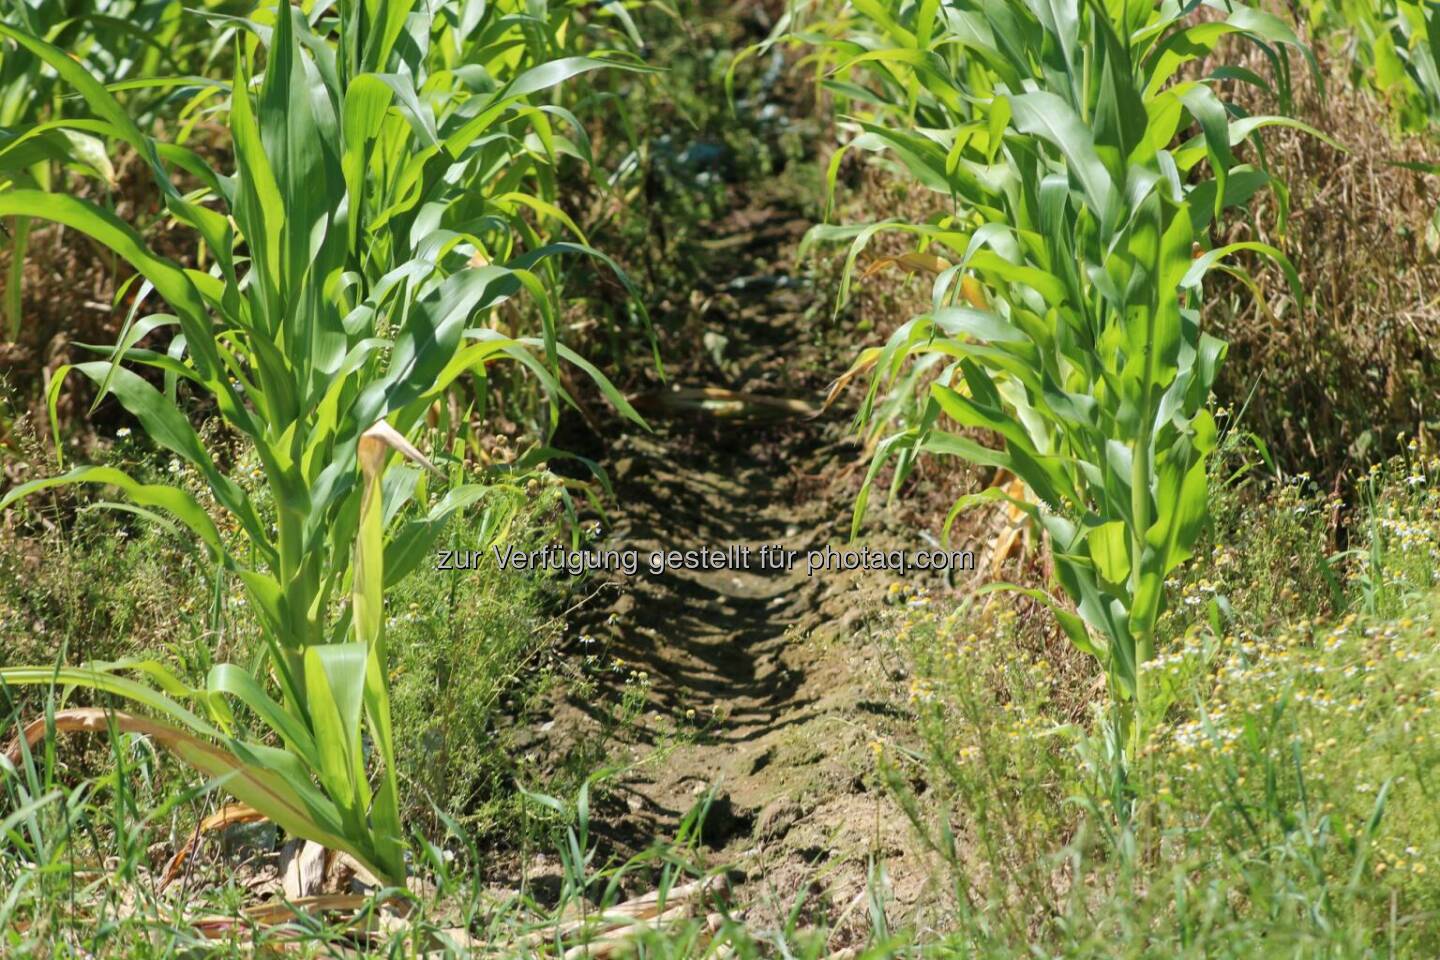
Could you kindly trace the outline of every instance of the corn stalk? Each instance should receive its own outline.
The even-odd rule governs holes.
[[[76,684],[135,700],[168,727],[164,742],[290,833],[351,853],[388,883],[404,884],[405,871],[384,643],[384,594],[421,562],[447,519],[482,495],[484,487],[456,482],[436,498],[418,467],[392,462],[394,450],[429,468],[407,438],[456,380],[503,360],[522,365],[558,404],[571,402],[558,377],[561,362],[579,366],[626,417],[640,419],[607,379],[556,338],[553,261],[561,255],[601,256],[581,241],[542,233],[539,223],[577,232],[545,193],[554,187],[555,137],[537,96],[574,76],[626,64],[588,56],[532,62],[514,21],[501,10],[463,35],[457,8],[439,18],[412,0],[341,2],[328,21],[284,3],[243,22],[227,104],[236,170],[222,177],[196,151],[146,136],[103,84],[59,48],[23,30],[0,24],[0,36],[40,58],[93,115],[62,122],[110,142],[125,142],[149,165],[170,215],[198,236],[208,270],[185,267],[147,249],[143,238],[109,210],[84,200],[21,187],[0,191],[0,215],[51,220],[83,233],[128,262],[143,280],[138,296],[158,295],[166,310],[135,318],[100,359],[57,370],[48,397],[52,420],[62,383],[78,371],[137,418],[153,442],[178,457],[204,481],[205,502],[180,487],[143,483],[114,468],[86,466],[23,484],[0,499],[0,509],[49,487],[103,483],[188,525],[224,576],[239,579],[266,641],[271,677],[256,677],[229,663],[214,667],[203,687],[192,690],[159,663],[94,664],[63,669],[0,668],[4,683]],[[218,467],[183,411],[184,395],[204,397],[258,458],[270,497],[260,504]],[[529,293],[544,320],[539,337],[502,335],[477,320],[507,300]],[[232,703],[247,709],[276,748],[244,734]],[[362,733],[373,743],[378,786],[372,789]],[[155,330],[172,334],[168,350],[143,346]],[[134,364],[159,372],[162,388],[132,370]],[[182,173],[199,187],[183,194],[174,182]],[[466,36],[501,44],[499,48],[469,46]],[[264,59],[257,90],[252,65]]]
[[[891,431],[878,445],[854,513],[857,531],[881,467],[895,463],[892,495],[899,491],[920,453],[947,455],[1012,472],[1029,490],[1019,499],[997,488],[959,500],[946,522],[946,535],[960,513],[980,503],[1007,501],[1048,533],[1058,583],[1075,607],[1037,590],[1075,645],[1103,661],[1115,700],[1131,708],[1145,700],[1142,665],[1151,658],[1167,578],[1189,555],[1208,513],[1206,460],[1217,444],[1217,427],[1206,403],[1226,346],[1200,329],[1202,281],[1215,268],[1249,281],[1231,257],[1243,252],[1275,259],[1296,285],[1295,273],[1278,249],[1256,243],[1210,244],[1213,225],[1263,189],[1286,201],[1283,185],[1235,152],[1269,124],[1302,125],[1282,117],[1245,117],[1221,100],[1219,75],[1188,77],[1182,68],[1212,54],[1225,36],[1259,44],[1279,67],[1298,42],[1286,24],[1250,5],[1213,3],[1209,20],[1191,16],[1198,5],[1150,0],[1028,0],[1022,3],[857,1],[795,36],[815,45],[823,86],[851,109],[845,123],[853,135],[830,164],[830,191],[845,152],[878,153],[934,194],[943,211],[928,221],[816,227],[809,242],[850,240],[845,287],[870,239],[882,232],[908,233],[917,243],[905,266],[935,272],[932,310],[901,325],[884,345],[863,352],[855,367],[874,371],[858,421],[862,429]],[[1258,75],[1229,71],[1242,82],[1265,83]]]

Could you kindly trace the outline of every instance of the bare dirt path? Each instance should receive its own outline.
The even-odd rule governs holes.
[[[601,547],[651,552],[750,546],[752,569],[681,570],[613,577],[572,623],[570,649],[610,665],[610,690],[562,705],[540,748],[555,762],[565,753],[593,750],[625,682],[644,678],[641,714],[606,747],[604,760],[625,765],[608,787],[613,803],[598,809],[591,827],[620,854],[673,838],[687,812],[709,796],[703,839],[711,866],[737,867],[750,909],[779,917],[802,889],[830,923],[862,920],[870,865],[884,864],[892,882],[889,894],[902,904],[919,896],[919,864],[908,858],[909,827],[890,799],[872,782],[870,745],[905,719],[903,667],[870,630],[897,577],[871,572],[807,574],[804,555],[827,544],[845,546],[859,452],[843,415],[809,416],[842,363],[826,345],[801,338],[817,321],[801,316],[823,293],[789,273],[800,224],[790,213],[751,203],[717,226],[718,236],[738,238],[717,270],[767,262],[776,273],[761,278],[719,273],[697,299],[705,333],[726,337],[725,353],[710,369],[642,400],[655,433],[630,432],[612,444],[605,463],[614,483],[616,507]],[[775,544],[801,558],[789,571],[759,569],[758,548]],[[887,532],[883,519],[868,526],[868,542],[887,549],[923,546]]]

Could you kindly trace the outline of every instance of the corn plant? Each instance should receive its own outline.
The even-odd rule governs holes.
[[[1228,208],[1243,205],[1259,190],[1285,191],[1262,167],[1241,161],[1235,150],[1267,125],[1294,121],[1241,115],[1221,101],[1216,76],[1188,78],[1180,69],[1210,54],[1227,35],[1260,44],[1277,64],[1297,41],[1282,21],[1247,5],[1214,3],[1215,18],[1201,23],[1189,15],[1198,4],[1131,0],[920,3],[854,1],[836,17],[795,35],[816,44],[825,87],[855,109],[848,122],[855,135],[830,165],[831,192],[843,151],[878,151],[938,197],[944,209],[928,222],[816,227],[811,242],[851,239],[845,284],[868,241],[880,231],[901,231],[917,240],[900,265],[936,274],[932,310],[901,325],[885,344],[862,352],[853,373],[875,368],[858,422],[874,428],[887,391],[903,376],[919,402],[887,409],[903,427],[878,443],[856,510],[857,528],[882,465],[896,464],[892,492],[900,489],[920,453],[947,455],[1011,472],[1025,483],[1026,497],[1013,497],[997,487],[959,500],[945,525],[977,503],[1007,500],[1048,534],[1056,577],[1075,610],[1040,591],[1074,644],[1104,662],[1117,704],[1144,700],[1142,664],[1151,657],[1167,577],[1189,557],[1207,512],[1206,456],[1217,446],[1217,424],[1205,406],[1226,345],[1201,330],[1200,295],[1206,273],[1217,268],[1248,279],[1228,258],[1245,251],[1289,265],[1277,249],[1248,241],[1209,248],[1210,229]],[[1264,82],[1254,73],[1227,71],[1247,82]]]
[[[163,69],[184,74],[217,53],[217,44],[206,45],[196,34],[200,19],[185,16],[179,3],[149,3],[132,0],[55,0],[41,4],[12,0],[1,7],[10,23],[67,49],[74,57],[87,63],[113,87],[146,93],[147,101],[131,108],[144,110],[166,98],[166,85],[147,82]],[[43,125],[65,113],[54,73],[22,46],[0,53],[0,180],[48,190],[57,164],[113,187],[115,172],[102,142],[78,124]],[[14,340],[21,322],[22,273],[31,225],[24,217],[13,220],[5,243],[11,252],[3,302],[5,339]]]
[[[450,68],[431,47],[431,13],[406,0],[342,3],[328,21],[281,3],[272,17],[247,20],[227,103],[235,173],[222,177],[191,149],[145,136],[104,85],[57,47],[16,27],[0,26],[0,36],[44,61],[94,115],[71,124],[133,150],[150,166],[171,216],[198,235],[207,269],[181,266],[147,249],[141,236],[111,212],[88,201],[18,187],[0,192],[0,215],[48,219],[83,233],[126,260],[167,307],[129,323],[104,358],[58,370],[48,393],[53,418],[60,383],[73,371],[89,378],[136,417],[151,439],[198,473],[208,494],[202,499],[179,487],[141,482],[114,468],[86,466],[21,485],[0,500],[0,508],[50,487],[82,483],[114,486],[138,506],[168,512],[194,532],[223,576],[238,578],[265,638],[269,677],[222,663],[194,690],[156,662],[0,669],[3,682],[77,685],[127,697],[156,715],[125,720],[161,741],[289,832],[353,854],[388,883],[403,884],[405,871],[384,639],[384,593],[421,562],[446,519],[484,492],[452,469],[448,493],[431,497],[427,475],[394,459],[397,452],[439,473],[407,438],[454,382],[503,359],[520,364],[562,404],[559,362],[578,365],[626,417],[640,419],[602,374],[555,338],[553,294],[543,272],[557,253],[594,253],[580,242],[542,242],[533,222],[567,218],[526,188],[546,174],[548,114],[532,102],[537,93],[609,62],[578,56],[531,65],[513,55],[467,71],[447,25],[432,32],[449,44]],[[255,452],[270,496],[259,504],[218,466],[185,415],[185,397],[201,398]],[[504,336],[479,319],[507,300],[529,293],[545,319],[540,337]],[[234,704],[258,720],[263,736],[246,735]],[[167,349],[143,346],[155,331],[172,333]],[[264,53],[264,72],[254,90],[251,64]],[[160,387],[131,368],[137,365],[158,374]]]
[[[1440,123],[1440,72],[1435,55],[1440,46],[1440,25],[1434,5],[1416,0],[1306,0],[1300,5],[1314,38],[1343,38],[1343,43],[1336,53],[1351,65],[1351,78],[1357,84],[1371,87],[1389,101],[1401,130],[1424,131]]]

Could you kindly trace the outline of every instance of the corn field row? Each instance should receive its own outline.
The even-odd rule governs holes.
[[[486,571],[486,552],[525,555],[501,499],[553,498],[549,551],[603,538],[616,499],[608,442],[661,431],[683,417],[736,417],[735,442],[791,444],[753,423],[815,424],[846,414],[848,539],[870,537],[878,514],[908,517],[924,550],[988,549],[977,582],[940,581],[947,617],[926,589],[895,587],[873,606],[899,648],[933,629],[935,651],[998,650],[997,674],[1067,663],[1066,715],[1009,728],[1011,739],[1067,743],[1085,828],[1062,824],[1018,861],[985,861],[1029,835],[964,807],[987,782],[984,809],[1026,808],[1026,795],[964,772],[991,762],[966,731],[1018,715],[1019,693],[980,708],[909,667],[910,746],[893,750],[876,733],[867,774],[935,865],[947,910],[897,938],[878,899],[885,871],[867,866],[870,916],[850,955],[895,956],[933,941],[974,956],[998,929],[1056,956],[1062,907],[1096,870],[1148,898],[1175,846],[1233,808],[1218,800],[1202,823],[1162,829],[1169,800],[1153,771],[1213,744],[1261,744],[1260,707],[1234,731],[1206,697],[1251,684],[1257,651],[1337,649],[1355,616],[1404,615],[1395,644],[1429,622],[1427,563],[1432,399],[1422,386],[1402,482],[1342,451],[1329,507],[1263,501],[1326,541],[1313,567],[1329,598],[1286,642],[1250,639],[1243,600],[1214,585],[1245,560],[1224,531],[1252,474],[1308,490],[1243,418],[1248,396],[1218,395],[1229,350],[1215,317],[1304,329],[1317,322],[1305,247],[1288,233],[1313,187],[1273,152],[1283,137],[1344,154],[1352,138],[1432,144],[1440,98],[1437,8],[1408,0],[821,0],[736,7],[494,0],[9,0],[0,12],[0,209],[5,357],[63,335],[60,360],[16,365],[0,420],[0,518],[16,544],[53,536],[93,509],[175,532],[197,559],[201,605],[243,607],[257,642],[206,649],[199,663],[143,648],[121,657],[17,661],[0,631],[0,690],[12,715],[0,825],[13,892],[0,948],[61,955],[18,864],[42,860],[43,775],[83,732],[162,748],[229,810],[206,830],[254,821],[352,862],[373,880],[371,906],[420,899],[420,863],[444,872],[445,842],[415,822],[401,757],[414,740],[397,720],[396,614],[433,570],[560,580],[549,571]],[[1305,815],[1276,814],[1280,847],[1319,850],[1305,868],[1325,892],[1305,916],[1370,915],[1362,887],[1429,854],[1379,855],[1390,793],[1408,776],[1432,803],[1426,721],[1414,719],[1414,761],[1368,792],[1369,818],[1350,828],[1311,818],[1299,738],[1265,778],[1272,808],[1293,773]],[[587,948],[556,906],[553,937],[491,932],[490,949],[558,954],[790,955],[797,909],[773,938],[722,912],[667,912],[668,871],[659,894],[608,920]],[[725,296],[774,304],[796,287],[816,302],[785,349],[831,382],[805,399],[694,385],[750,349],[736,325],[695,335]],[[807,164],[819,203],[797,252],[808,279],[704,276],[728,249],[715,196],[781,194]],[[58,292],[44,265],[63,245],[103,274],[113,342],[82,343],[80,329],[41,333],[35,305]],[[1249,924],[1274,899],[1192,890],[1183,863],[1176,902],[1155,910],[1188,931],[1155,954],[1136,933],[1124,955],[1220,955],[1224,915]],[[1417,875],[1348,949],[1273,945],[1288,956],[1398,955],[1437,944],[1439,908]],[[565,897],[618,898],[592,870],[590,785],[609,767],[597,758],[575,805],[504,780],[520,807],[564,822]],[[793,147],[798,125],[757,136],[754,156],[715,162],[764,98],[790,97],[817,147]],[[1387,129],[1344,131],[1317,123],[1310,102],[1339,83],[1380,104]],[[110,412],[170,476],[78,443]],[[650,671],[616,660],[627,685],[613,715],[643,725]],[[1274,582],[1310,569],[1309,553],[1276,546]],[[460,530],[476,537],[468,567],[436,567]],[[1236,802],[1236,833],[1270,837],[1258,807]],[[1388,165],[1427,189],[1439,166],[1409,160]],[[441,952],[480,950],[475,921]],[[614,933],[637,918],[659,920],[639,942]],[[998,517],[1012,526],[1001,548],[977,532]],[[733,49],[701,62],[720,22]],[[927,756],[945,787],[913,788]],[[679,150],[686,123],[720,131]],[[1231,798],[1247,779],[1225,760]],[[393,956],[426,952],[392,936]],[[679,847],[704,834],[687,818]],[[676,551],[751,547],[674,543]]]

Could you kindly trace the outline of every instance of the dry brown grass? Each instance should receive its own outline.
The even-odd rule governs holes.
[[[1293,114],[1345,146],[1343,151],[1299,131],[1270,129],[1265,134],[1268,161],[1291,188],[1290,216],[1283,235],[1277,228],[1277,204],[1268,194],[1253,206],[1248,219],[1230,224],[1225,239],[1259,239],[1282,246],[1299,270],[1306,304],[1296,304],[1280,271],[1269,264],[1255,267],[1265,303],[1261,306],[1237,288],[1213,290],[1206,316],[1212,330],[1230,342],[1230,351],[1215,391],[1222,402],[1238,408],[1249,399],[1242,426],[1263,438],[1282,464],[1292,471],[1309,470],[1329,485],[1362,463],[1396,451],[1396,434],[1435,420],[1440,376],[1437,336],[1440,331],[1440,262],[1426,233],[1440,197],[1440,179],[1400,165],[1440,162],[1440,144],[1420,138],[1394,139],[1386,104],[1347,86],[1342,72],[1323,62],[1328,90],[1323,96],[1310,76],[1297,68]],[[1251,113],[1278,113],[1277,106],[1248,88],[1231,91]]]

